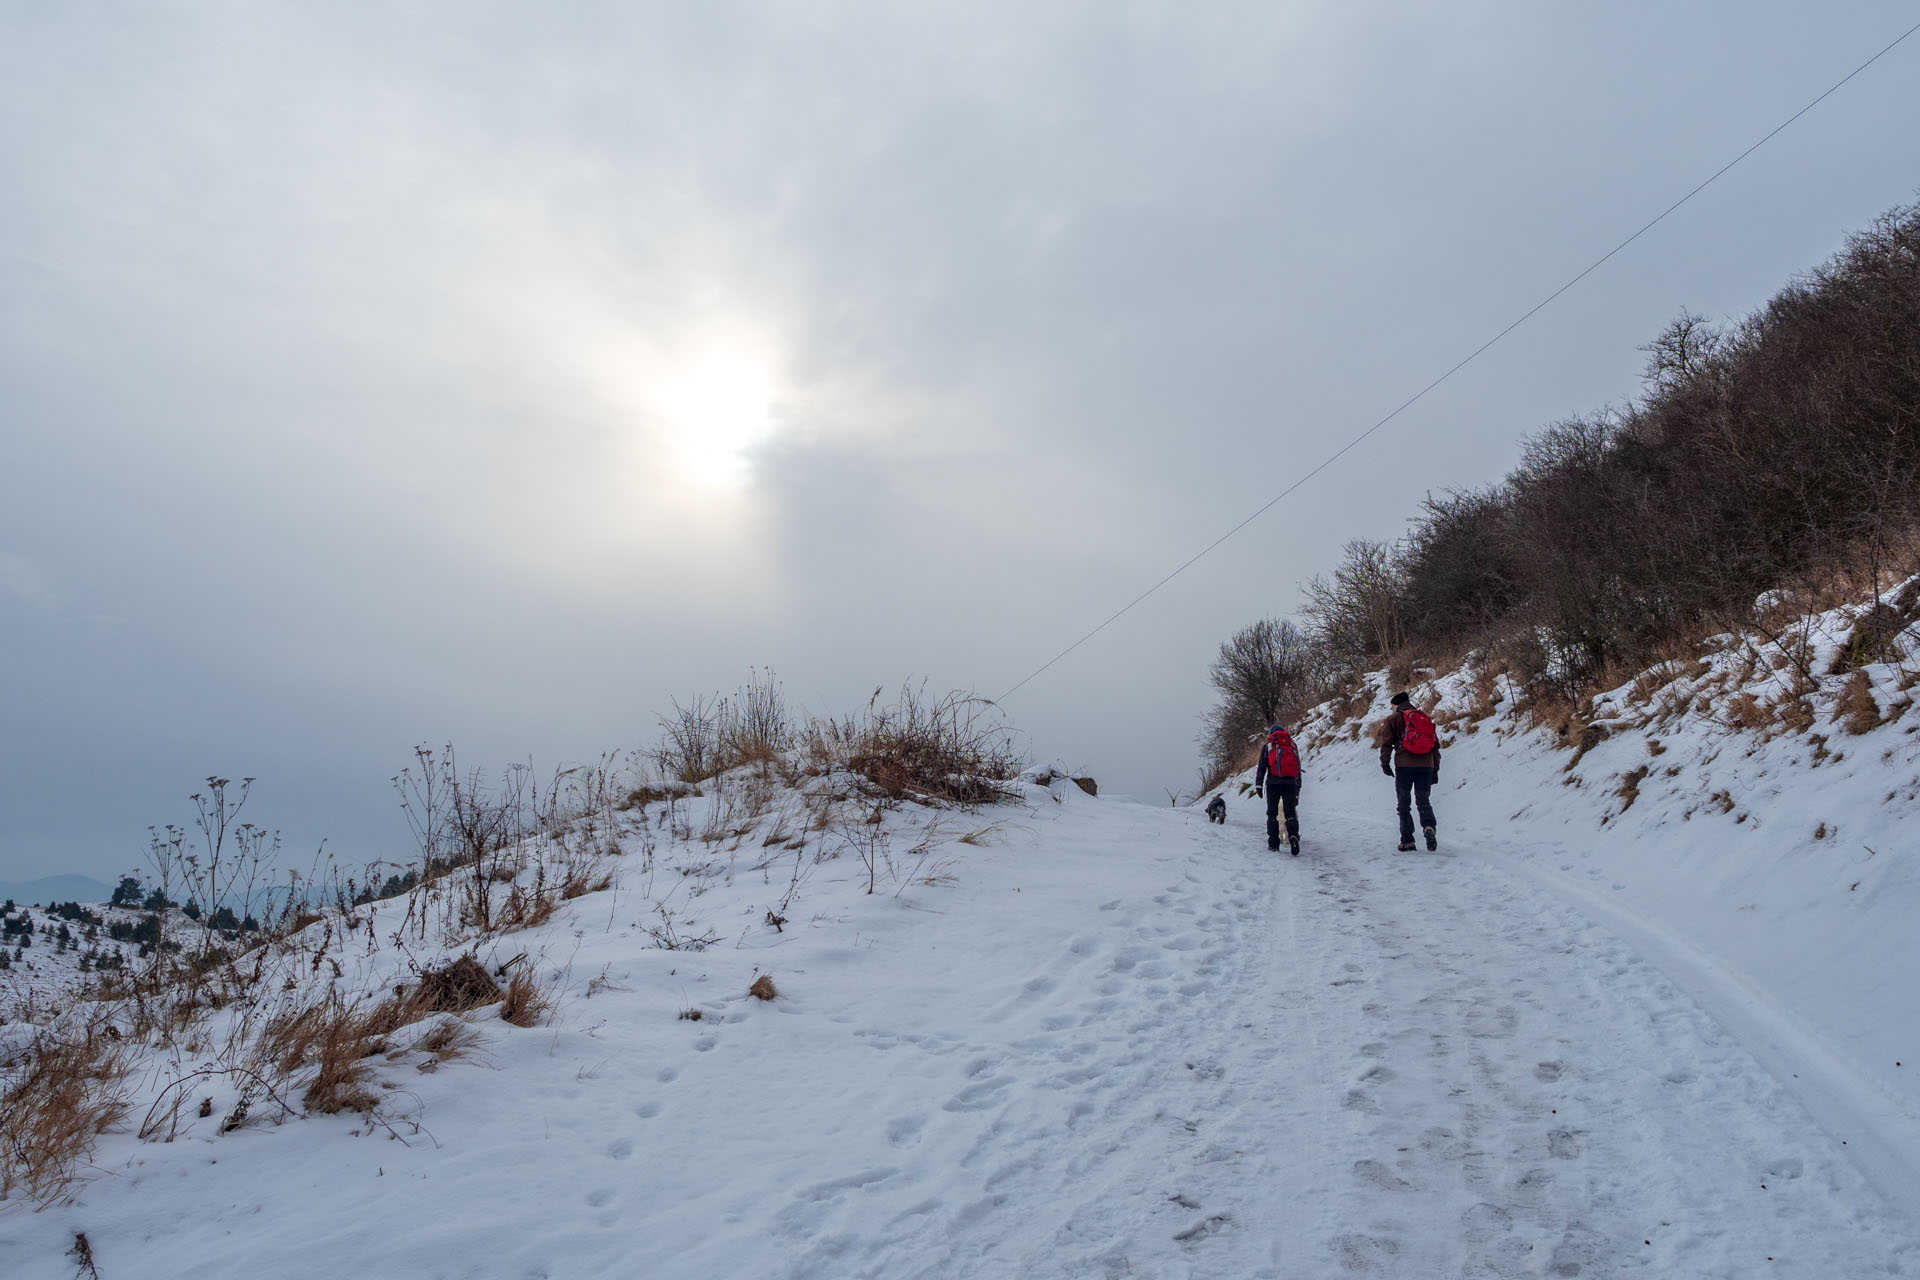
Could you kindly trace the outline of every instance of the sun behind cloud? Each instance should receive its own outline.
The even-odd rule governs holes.
[[[767,364],[740,352],[721,351],[704,354],[682,372],[665,380],[656,394],[657,406],[670,432],[670,440],[687,476],[709,487],[733,487],[745,481],[749,450],[772,434],[776,426],[773,411],[773,378]]]

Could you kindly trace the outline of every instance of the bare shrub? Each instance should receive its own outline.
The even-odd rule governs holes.
[[[731,697],[695,695],[685,707],[674,700],[672,715],[659,717],[665,738],[652,757],[665,775],[691,785],[745,764],[770,764],[777,761],[794,743],[796,737],[776,675],[770,670],[751,670],[748,681]]]
[[[956,692],[930,698],[923,685],[904,685],[892,706],[882,706],[878,689],[862,714],[843,720],[816,721],[810,728],[812,752],[839,762],[888,797],[967,806],[998,802],[1012,796],[1005,784],[1016,777],[1024,762],[1012,745],[1011,733],[986,700]]]
[[[773,1001],[777,996],[777,991],[770,975],[762,974],[749,986],[748,995],[763,1001]]]

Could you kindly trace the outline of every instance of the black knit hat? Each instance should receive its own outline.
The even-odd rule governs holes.
[[[1405,691],[1401,691],[1394,694],[1390,700],[1391,705],[1398,706],[1411,706],[1411,700],[1410,695]]]

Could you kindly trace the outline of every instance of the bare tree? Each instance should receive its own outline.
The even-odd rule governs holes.
[[[1330,577],[1315,576],[1303,588],[1308,601],[1303,609],[1310,621],[1315,639],[1341,668],[1348,671],[1360,670],[1399,647],[1405,640],[1401,574],[1390,546],[1382,541],[1355,538],[1344,546],[1341,561]]]
[[[1313,647],[1307,635],[1291,621],[1265,618],[1242,628],[1220,647],[1219,655],[1209,669],[1209,681],[1223,700],[1241,705],[1263,724],[1273,723],[1282,706],[1295,701],[1308,690],[1316,673]]]
[[[1322,646],[1290,620],[1266,618],[1244,627],[1221,645],[1219,655],[1209,669],[1209,679],[1219,698],[1204,720],[1199,740],[1205,762],[1204,774],[1212,776],[1232,769],[1269,724],[1295,718],[1326,693],[1332,666]]]

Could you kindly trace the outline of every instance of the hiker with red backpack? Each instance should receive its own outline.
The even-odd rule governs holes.
[[[1408,692],[1396,692],[1390,700],[1394,709],[1386,721],[1379,755],[1383,772],[1394,779],[1400,831],[1399,851],[1415,850],[1412,803],[1416,803],[1428,851],[1437,850],[1436,821],[1430,801],[1430,790],[1437,782],[1441,751],[1436,727],[1429,715],[1413,706]]]
[[[1260,753],[1255,782],[1255,792],[1266,800],[1267,847],[1271,852],[1279,849],[1280,810],[1283,805],[1286,831],[1291,853],[1296,856],[1301,852],[1297,807],[1301,784],[1300,756],[1294,742],[1284,726],[1274,725],[1269,729],[1267,740]]]

